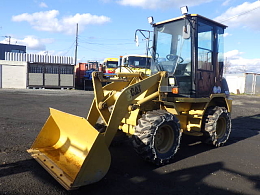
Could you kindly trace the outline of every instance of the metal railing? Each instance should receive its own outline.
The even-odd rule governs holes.
[[[61,56],[43,55],[35,54],[19,53],[9,52],[5,52],[5,60],[12,61],[22,61],[34,63],[45,63],[62,64],[74,64],[74,58],[72,57]]]

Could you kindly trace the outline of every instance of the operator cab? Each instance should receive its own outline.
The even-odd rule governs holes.
[[[153,24],[154,30],[153,58],[151,67],[152,75],[160,71],[167,71],[169,78],[169,82],[168,86],[163,86],[160,92],[168,92],[172,91],[172,87],[178,87],[178,94],[168,93],[168,96],[199,97],[207,97],[211,94],[216,92],[218,93],[222,90],[215,90],[221,88],[221,84],[223,69],[223,36],[226,26],[204,17],[196,14],[188,14],[177,18]]]

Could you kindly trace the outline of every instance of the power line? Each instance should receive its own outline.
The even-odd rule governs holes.
[[[101,46],[108,45],[123,45],[130,44],[134,44],[134,40],[133,42],[128,42],[114,43],[107,43],[101,42],[103,43],[95,42],[91,42],[86,39],[85,39],[80,36],[79,35],[79,40],[81,43],[85,43],[95,45],[103,45]],[[129,40],[128,38],[127,40]]]
[[[84,36],[80,35],[79,37],[84,38],[86,41],[88,37],[88,39],[90,39],[95,40],[93,39],[98,40],[105,40],[103,39],[107,40],[116,41],[114,40],[119,41],[131,40],[128,38],[124,38],[120,39],[116,38],[108,38],[96,37],[98,38],[94,37],[96,38]]]
[[[246,14],[251,12],[255,10],[260,8],[260,4],[259,6],[247,11],[241,13],[226,19],[222,21],[220,21],[221,23],[232,19]]]
[[[104,54],[115,55],[114,53],[108,52],[104,52],[103,50],[101,51],[98,49],[88,48],[80,45],[78,46],[87,50],[96,52]]]
[[[100,54],[116,55],[119,56],[123,54],[118,54],[118,51],[121,49],[115,50],[115,52],[114,53],[110,51],[114,51],[110,49],[112,48],[109,48],[109,51],[105,51],[104,49],[101,50],[100,48],[86,47],[79,44],[79,47],[82,48],[83,48],[89,51],[96,52]],[[140,49],[128,49],[127,52],[130,53],[128,52],[137,53],[135,52],[139,53],[140,51]]]
[[[101,48],[103,50],[101,51],[108,50],[110,51],[115,49],[120,50],[124,49],[126,48],[122,48],[127,45],[127,47],[130,45],[135,46],[134,41],[130,43],[131,42],[125,42],[121,43],[123,42],[115,43],[106,43],[94,42],[90,42],[85,39],[82,39],[79,35],[79,45],[82,46],[91,46],[92,50],[94,49],[94,48],[100,52]],[[129,50],[129,49],[130,48],[126,49]],[[136,49],[139,50],[141,49]],[[144,43],[144,40],[143,41]]]
[[[67,51],[62,55],[66,55],[70,52],[76,41],[74,41],[68,49],[66,49]],[[61,50],[64,51],[66,50]]]

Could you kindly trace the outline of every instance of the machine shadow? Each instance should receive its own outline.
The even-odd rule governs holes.
[[[30,169],[30,167],[26,165],[32,164],[31,163],[35,160],[31,159],[29,160],[25,160],[12,163],[4,163],[0,165],[0,178],[3,177],[15,174],[17,174],[31,170]]]
[[[11,163],[1,164],[0,167],[0,180],[3,176],[3,178],[7,176],[13,175],[25,172],[31,172],[36,175],[39,179],[44,180],[45,177],[45,180],[47,176],[48,179],[53,179],[38,163],[33,159],[25,159],[27,160],[23,160]],[[43,179],[41,178],[42,176],[43,178]]]
[[[256,190],[260,190],[260,175],[247,175],[225,168],[223,162],[218,162],[189,168],[176,171],[171,169],[167,165],[161,168],[165,170],[164,174],[159,173],[157,167],[144,161],[136,154],[131,144],[130,139],[119,146],[114,146],[110,147],[112,161],[110,169],[106,176],[99,182],[81,188],[75,191],[68,192],[69,194],[90,193],[101,194],[106,187],[108,194],[124,193],[125,194],[138,194],[142,193],[159,194],[227,194],[239,194],[239,193],[212,186],[210,186],[202,181],[216,171],[224,171],[233,174],[238,174],[243,176],[247,180],[255,183],[254,187]],[[260,114],[246,117],[239,117],[232,119],[232,132],[229,139],[223,147],[248,139],[259,134]],[[182,160],[216,148],[202,143],[200,138],[191,136],[183,135],[181,142],[180,148],[175,157],[172,163],[175,163]],[[111,191],[111,185],[112,187],[113,191]],[[102,191],[100,188],[102,185]]]
[[[169,164],[159,168],[144,161],[136,155],[134,150],[129,147],[129,144],[122,145],[124,146],[111,148],[112,162],[109,172],[101,181],[87,186],[82,187],[75,191],[67,192],[74,195],[79,194],[103,194],[105,190],[109,194],[183,194],[187,195],[198,194],[232,194],[236,195],[241,193],[233,192],[230,190],[226,190],[220,187],[212,186],[207,185],[204,180],[209,177],[215,172],[220,171],[228,172],[229,174],[242,175],[245,179],[255,183],[255,189],[260,190],[260,175],[251,176],[242,174],[226,168],[222,162],[217,162],[178,170],[174,170]],[[180,155],[176,156],[175,162],[187,157],[206,150],[208,149],[203,149],[199,146],[195,146],[193,150],[186,155]],[[186,147],[178,152],[188,152],[188,149]]]
[[[170,167],[173,164],[189,157],[214,149],[214,147],[201,143],[200,137],[195,137],[183,135],[181,142],[180,148],[171,164],[160,167],[147,163],[137,155],[132,146],[131,140],[120,137],[119,142],[115,142],[111,145],[110,149],[112,160],[110,168],[106,176],[98,182],[80,188],[74,191],[67,191],[46,172],[35,160],[31,159],[8,164],[0,165],[0,178],[6,176],[28,171],[32,172],[46,184],[51,186],[65,194],[104,194],[104,190],[109,194],[114,194],[118,193],[123,194],[138,194],[142,193],[157,194],[201,194],[207,194],[207,192],[211,194],[240,194],[225,189],[207,185],[203,180],[215,172],[221,170],[234,174],[239,174],[248,180],[255,183],[255,189],[260,190],[260,175],[245,175],[225,168],[223,162],[216,162],[204,165],[178,170],[177,171]],[[260,128],[258,125],[260,121],[260,114],[247,117],[240,117],[232,119],[232,132],[228,141],[224,146],[224,147],[249,138],[258,135]],[[165,173],[160,173],[162,169]]]
[[[258,114],[254,115],[245,117],[239,117],[232,119],[232,131],[229,139],[225,145],[230,145],[237,142],[242,141],[251,137],[258,135],[260,131],[260,125],[259,127],[260,121],[260,114]]]

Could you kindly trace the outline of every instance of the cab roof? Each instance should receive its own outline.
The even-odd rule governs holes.
[[[130,54],[122,56],[123,58],[128,57],[146,57],[151,58],[151,56],[144,55],[134,54]]]
[[[179,16],[181,17],[174,18],[167,20],[159,22],[153,24],[153,26],[156,26],[162,24],[168,23],[174,21],[180,20],[185,18],[188,17],[194,17],[201,18],[201,19],[209,21],[209,22],[214,24],[218,26],[220,26],[226,28],[227,26],[225,25],[210,19],[205,17],[198,14],[186,14],[188,15]]]
[[[104,62],[109,61],[118,61],[118,58],[106,58],[105,57]]]

